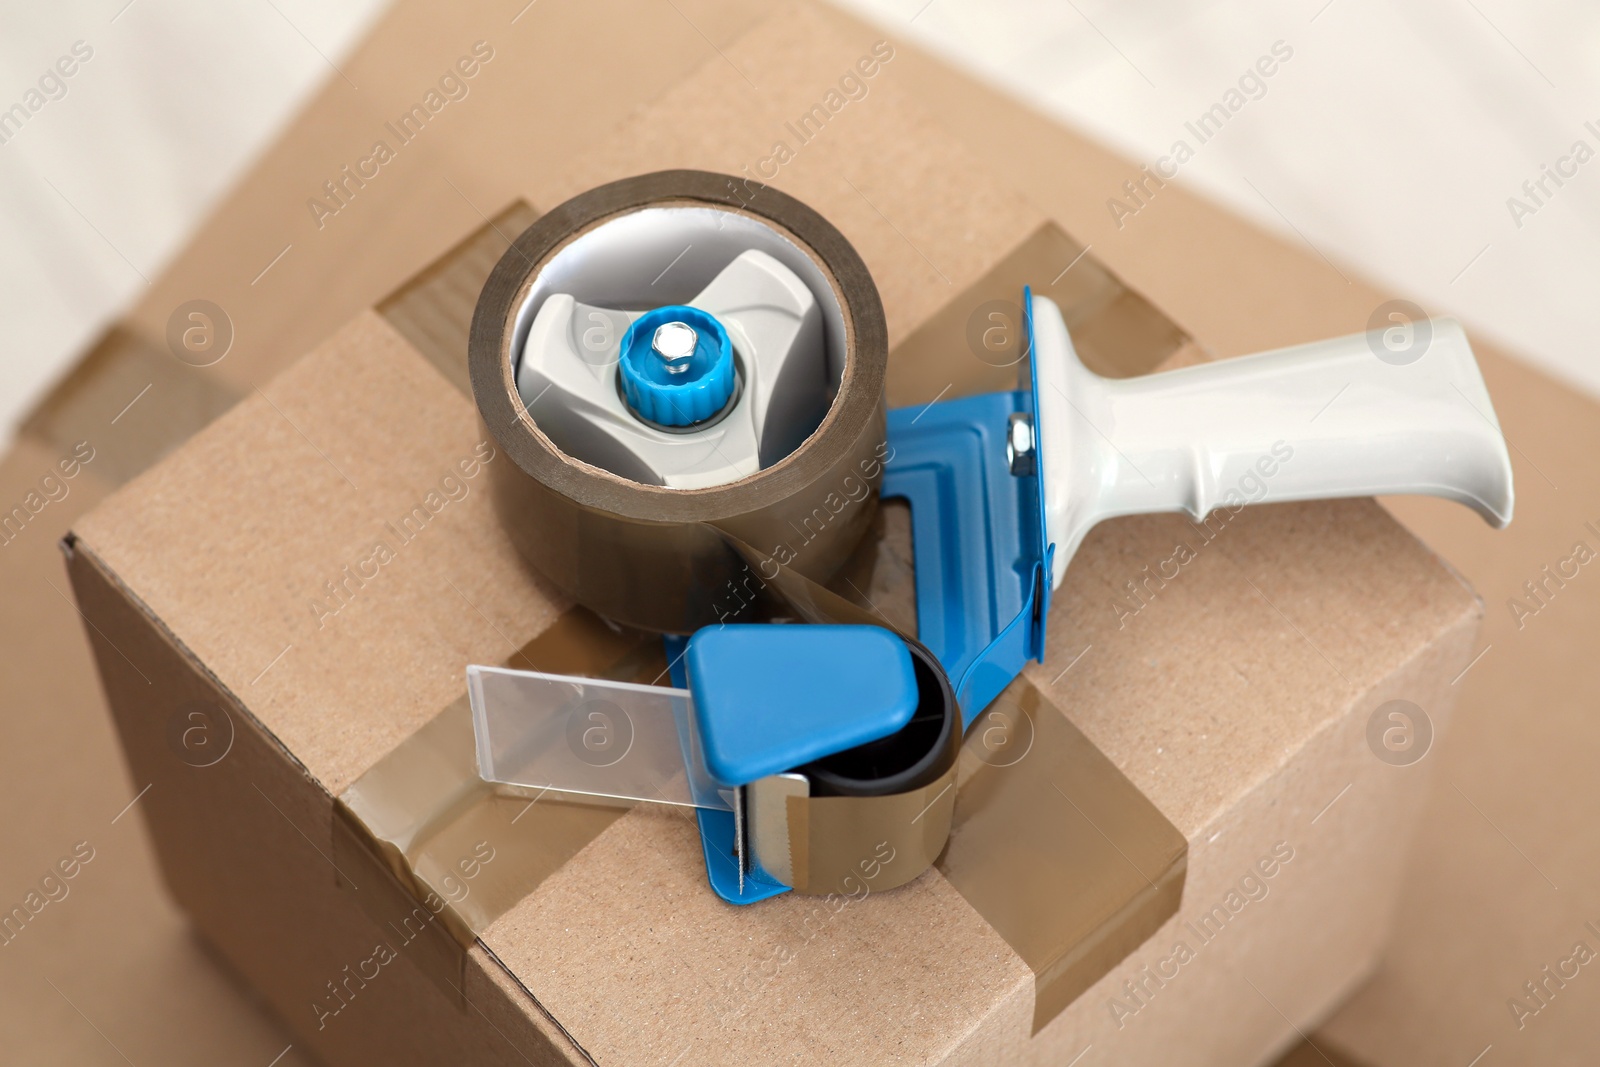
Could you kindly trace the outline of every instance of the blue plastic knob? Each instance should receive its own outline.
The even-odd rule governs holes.
[[[684,305],[667,305],[644,313],[629,326],[622,339],[620,369],[623,393],[633,411],[646,420],[665,426],[690,426],[708,419],[723,409],[735,390],[735,371],[731,343],[723,326],[709,313]]]

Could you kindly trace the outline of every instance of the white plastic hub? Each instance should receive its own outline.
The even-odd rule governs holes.
[[[677,489],[711,488],[743,479],[789,455],[820,424],[843,368],[844,318],[816,262],[784,236],[745,215],[699,207],[647,208],[612,220],[575,239],[546,265],[518,316],[516,380],[518,392],[537,426],[567,455],[637,482]],[[626,328],[648,308],[681,303],[713,315],[727,331],[740,378],[732,408],[724,416],[676,431],[643,422],[629,407],[618,387],[620,345]],[[652,335],[652,348],[669,366],[692,355],[697,337],[688,323],[666,323]]]

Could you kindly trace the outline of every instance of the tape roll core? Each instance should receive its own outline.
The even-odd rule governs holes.
[[[483,288],[471,326],[468,360],[474,396],[485,428],[513,462],[491,468],[497,509],[511,540],[530,563],[576,601],[615,621],[658,632],[687,633],[711,623],[747,617],[763,584],[733,543],[747,545],[813,581],[826,581],[842,564],[872,520],[885,457],[884,394],[888,338],[881,302],[864,263],[840,232],[810,208],[776,189],[721,175],[687,170],[659,172],[613,182],[575,197],[542,217],[511,244]],[[647,207],[704,206],[759,222],[799,249],[817,268],[830,291],[815,295],[836,305],[842,318],[842,365],[835,394],[819,426],[786,456],[739,482],[699,489],[673,489],[636,482],[566,455],[540,429],[518,392],[515,380],[517,318],[542,269],[569,243],[600,226]]]
[[[920,700],[911,722],[892,735],[836,754],[799,769],[810,780],[812,796],[871,797],[901,793],[922,787],[941,776],[954,761],[959,744],[961,716],[954,689],[938,660],[919,642],[907,638]]]

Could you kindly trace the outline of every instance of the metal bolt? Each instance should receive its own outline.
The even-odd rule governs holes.
[[[697,332],[689,325],[681,321],[672,321],[659,326],[654,333],[652,340],[652,349],[663,362],[667,373],[675,375],[684,373],[688,370],[698,342]]]
[[[1008,464],[1011,473],[1016,476],[1035,474],[1036,466],[1035,443],[1031,416],[1025,413],[1014,413],[1009,416],[1006,440],[1006,448]]]

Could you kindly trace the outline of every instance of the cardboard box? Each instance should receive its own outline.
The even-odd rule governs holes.
[[[1090,1047],[1118,1062],[1256,1062],[1325,1010],[1374,964],[1423,777],[1389,775],[1364,747],[1367,714],[1393,694],[1448,709],[1450,679],[1467,662],[1478,609],[1467,589],[1369,502],[1268,508],[1242,514],[1186,574],[1124,630],[1107,606],[1118,585],[1187,534],[1178,518],[1119,521],[1097,532],[1080,554],[1054,622],[1052,665],[1092,650],[1072,671],[1031,671],[1031,681],[1177,825],[1192,846],[1184,910],[1148,944],[1031,1038],[1036,983],[1029,967],[938,872],[844,914],[753,997],[734,1023],[717,1030],[706,990],[757,967],[792,934],[794,912],[731,913],[709,898],[688,829],[638,811],[620,820],[484,935],[454,999],[409,960],[385,969],[324,1027],[314,1005],[375,954],[350,878],[334,869],[331,797],[456,695],[463,662],[503,658],[560,614],[497,536],[483,493],[467,494],[394,573],[364,589],[326,635],[309,637],[305,591],[336,575],[388,507],[401,508],[476,441],[470,405],[450,390],[388,319],[367,314],[80,524],[71,564],[132,766],[158,783],[144,803],[169,882],[196,922],[318,1052],[332,1061],[573,1058],[582,1046],[601,1060],[769,1058],[774,1048],[918,1061],[1065,1060]],[[847,231],[883,288],[898,360],[959,294],[1029,247],[1044,221],[885,81],[777,179]],[[770,150],[769,134],[877,38],[838,17],[801,7],[776,14],[613,136],[545,191],[568,191],[647,166],[696,165],[732,170]],[[227,758],[207,768],[178,759],[158,728],[189,701],[235,730]],[[1227,902],[1246,876],[1269,889],[1165,981],[1183,927]],[[763,71],[764,95],[744,95],[734,62]],[[162,674],[159,696],[121,660]]]
[[[707,892],[692,826],[641,808],[620,819],[481,934],[454,1000],[397,937],[365,922],[367,873],[345,864],[333,839],[333,796],[456,696],[462,662],[504,657],[503,643],[535,638],[561,610],[513,556],[481,492],[470,492],[321,628],[307,604],[385,515],[402,511],[479,441],[471,408],[377,316],[368,316],[320,350],[81,522],[70,566],[132,766],[155,784],[142,804],[173,892],[222,953],[256,982],[307,1045],[334,1062],[432,1061],[451,1049],[497,1063],[503,1034],[519,1049],[579,1055],[534,1009],[537,1002],[596,1059],[758,1057],[772,1044],[843,1056],[847,1033],[869,1054],[915,1061],[1014,1053],[1044,1062],[1096,1042],[1127,1062],[1171,1062],[1172,1026],[1205,1032],[1212,1047],[1256,1059],[1280,1040],[1288,1024],[1215,978],[1239,966],[1275,997],[1332,995],[1375,947],[1403,836],[1392,828],[1355,834],[1318,823],[1352,780],[1342,816],[1407,802],[1363,749],[1366,712],[1387,692],[1445,691],[1477,620],[1467,591],[1375,512],[1343,516],[1390,543],[1362,563],[1393,601],[1365,589],[1341,610],[1376,609],[1396,621],[1365,640],[1410,652],[1384,668],[1334,639],[1322,647],[1377,686],[1355,702],[1298,648],[1296,678],[1263,672],[1288,641],[1283,621],[1236,591],[1230,559],[1195,570],[1192,597],[1226,613],[1239,641],[1219,643],[1218,656],[1254,674],[1258,695],[1219,688],[1215,665],[1178,661],[1140,678],[1130,668],[1194,624],[1185,598],[1135,642],[1131,666],[1111,652],[1068,688],[1035,677],[1041,689],[1096,717],[1097,742],[1180,824],[1194,844],[1187,905],[1147,946],[1030,1040],[1035,981],[1027,966],[939,872],[840,914],[726,1022],[727,979],[762,969],[774,947],[804,936],[813,901],[789,898],[734,912]],[[1237,530],[1239,551],[1298,553],[1273,591],[1293,598],[1352,561],[1339,547],[1293,536],[1306,510],[1283,508]],[[218,763],[192,767],[172,749],[171,721],[198,710],[212,731],[231,723],[232,746]],[[1213,975],[1146,988],[1143,1000],[1118,989],[1169,967],[1175,943],[1201,937],[1192,966]],[[1080,562],[1091,579],[1107,583],[1128,566],[1128,539],[1099,537]],[[1246,919],[1226,927],[1208,912],[1265,888]],[[1061,618],[1074,644],[1117,644],[1113,625],[1084,630]],[[1146,555],[1168,540],[1170,526],[1131,540]],[[372,970],[382,944],[404,958],[372,979]],[[1283,700],[1289,687],[1321,694],[1308,708]],[[321,427],[313,449],[293,426]],[[1116,710],[1150,706],[1160,720]]]

